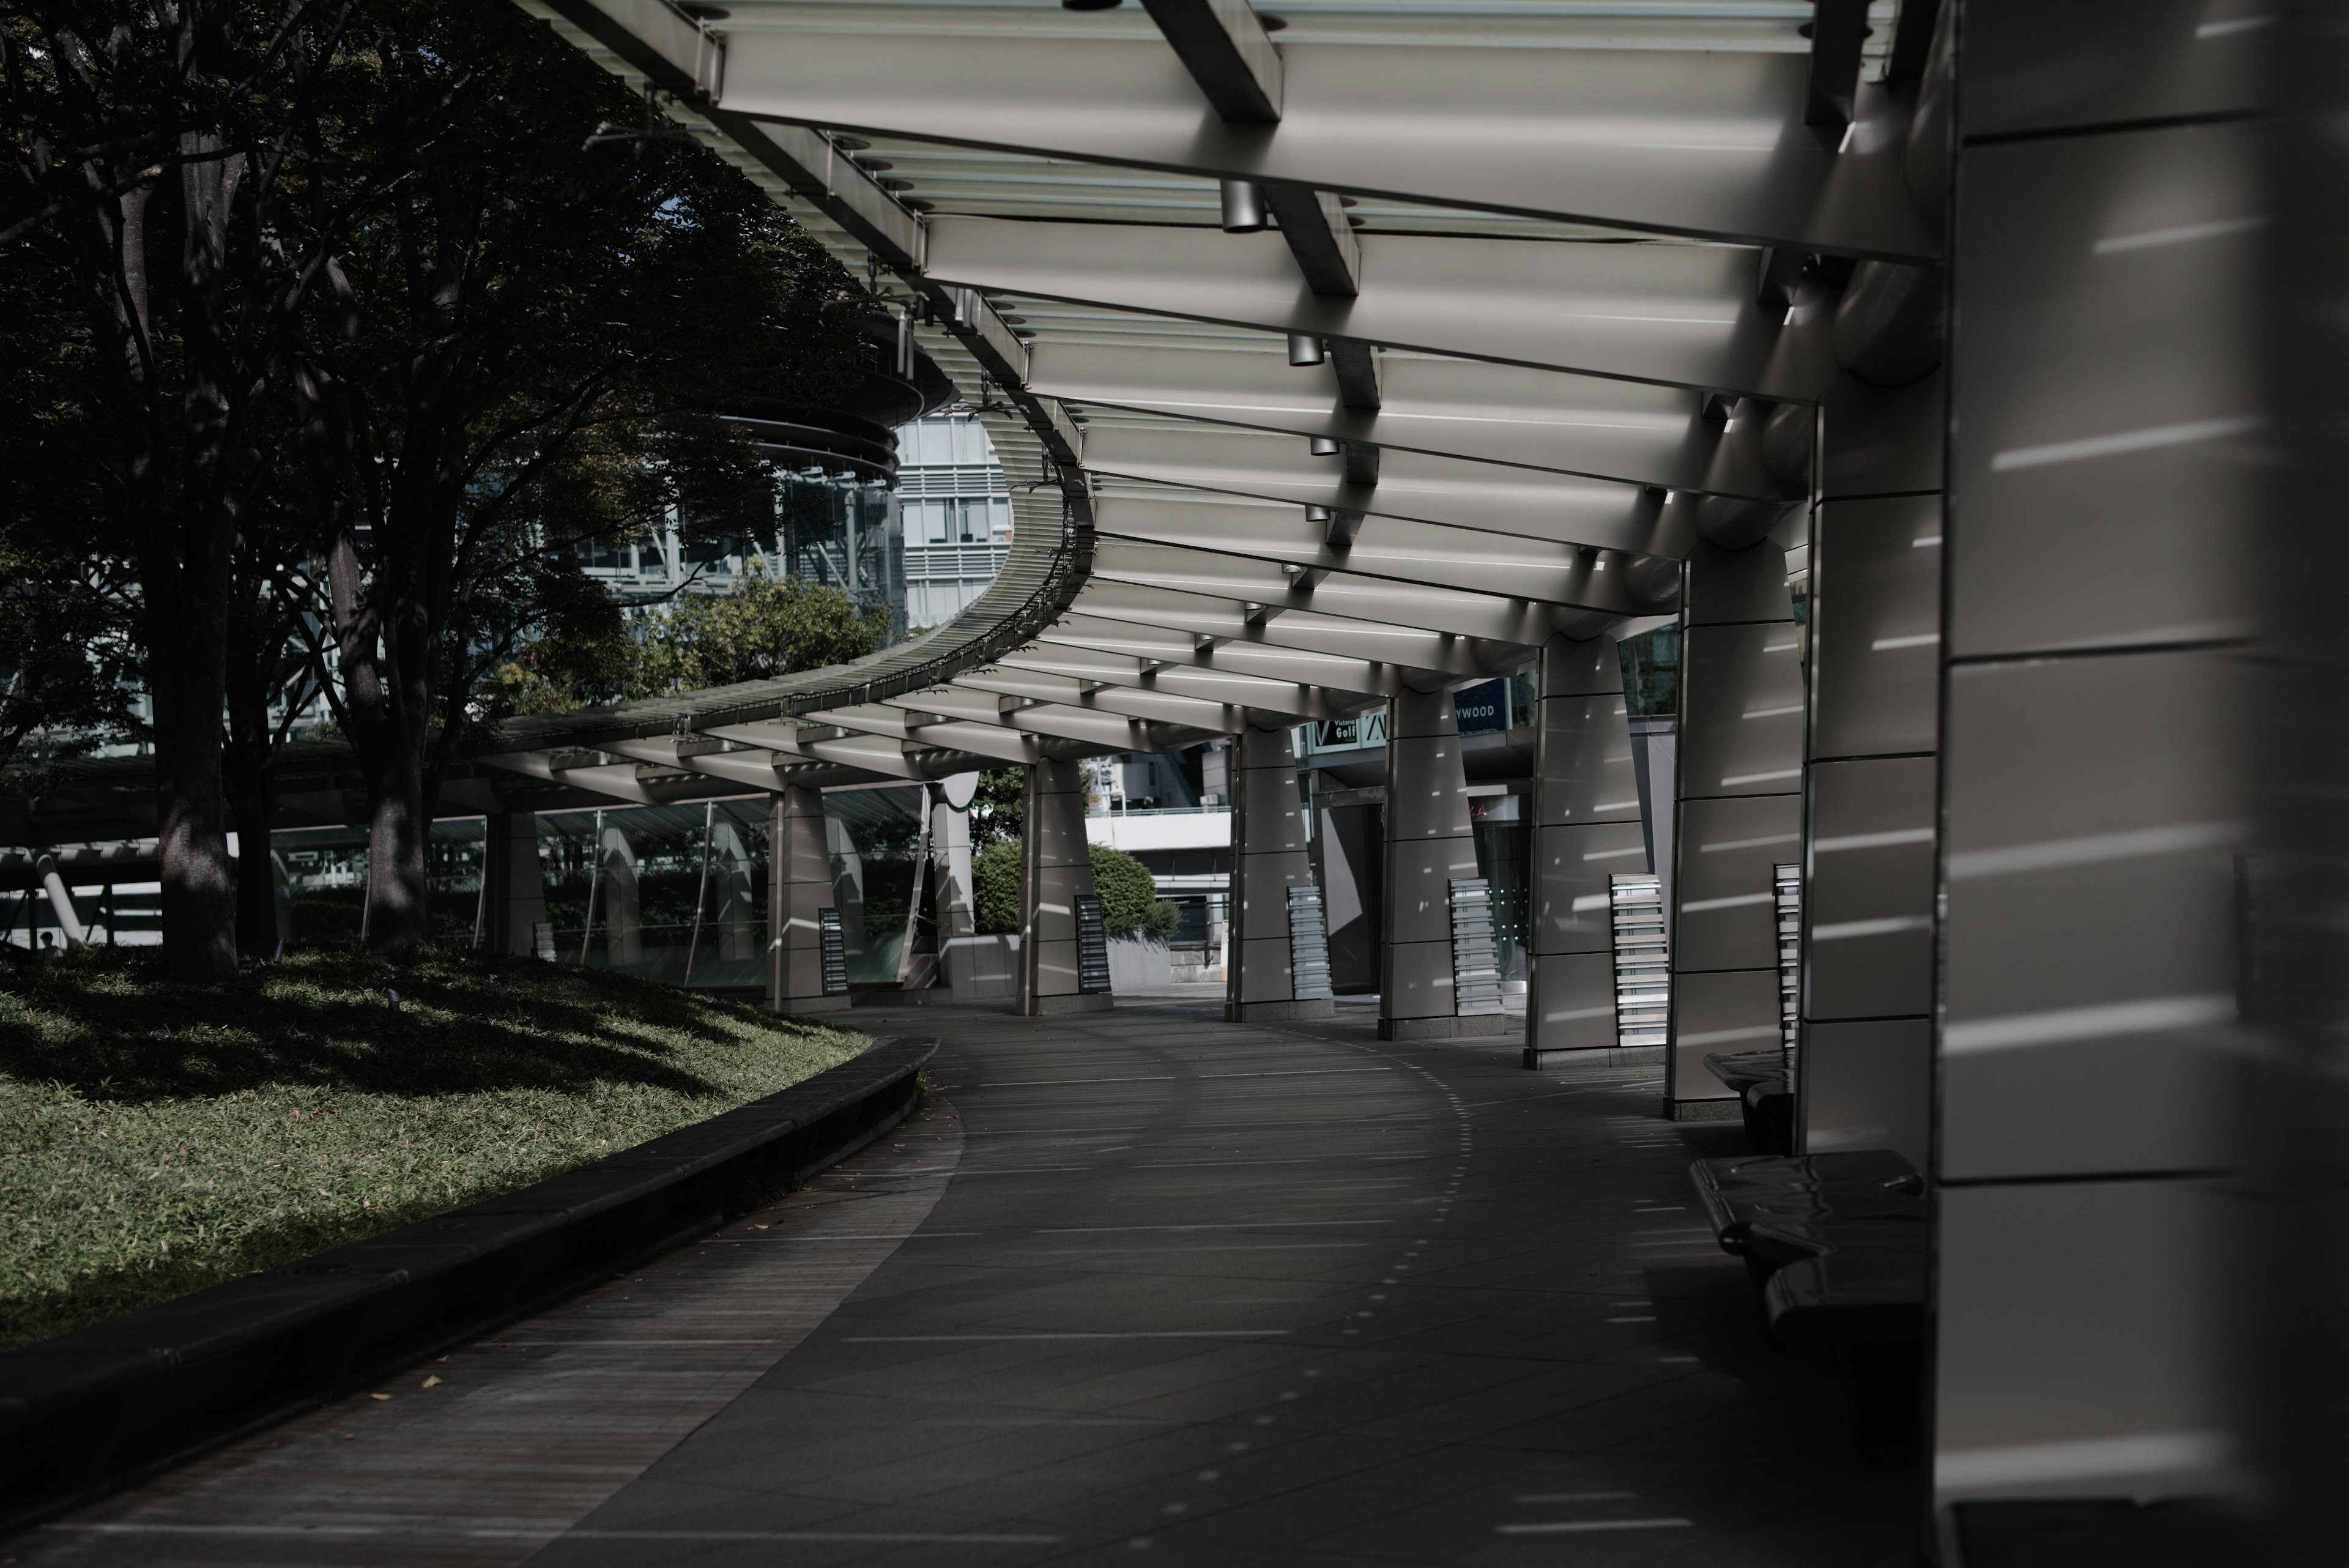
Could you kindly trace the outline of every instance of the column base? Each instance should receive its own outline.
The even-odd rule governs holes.
[[[1419,1018],[1379,1019],[1378,1038],[1384,1041],[1402,1041],[1503,1036],[1520,1029],[1523,1023],[1504,1012],[1460,1017],[1438,1016]]]
[[[1668,1097],[1661,1100],[1661,1115],[1666,1119],[1677,1122],[1739,1122],[1744,1118],[1744,1102],[1736,1097],[1676,1100]]]
[[[1292,1001],[1226,1003],[1226,1014],[1227,1023],[1274,1023],[1334,1018],[1334,1003],[1328,998]]]
[[[789,1016],[826,1013],[848,1011],[854,1004],[854,994],[846,992],[821,993],[813,996],[783,998],[771,1003],[771,1010],[779,1014]]]
[[[1065,993],[1030,998],[1021,1015],[1046,1016],[1110,1011],[1114,1002],[1111,992]]]
[[[1664,1046],[1630,1047],[1585,1047],[1546,1049],[1528,1046],[1524,1052],[1522,1065],[1531,1071],[1569,1065],[1620,1067],[1662,1067],[1667,1060]]]

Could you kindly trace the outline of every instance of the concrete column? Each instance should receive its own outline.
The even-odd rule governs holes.
[[[1797,1147],[1809,1152],[1890,1147],[1924,1170],[1929,1164],[1942,513],[1943,379],[1938,374],[1902,389],[1880,389],[1847,375],[1832,388],[1822,414],[1821,501],[1812,535],[1808,636],[1811,685],[1804,849],[1802,1028],[1797,1076]]]
[[[1456,720],[1449,691],[1422,693],[1405,689],[1390,706],[1387,759],[1380,1039],[1402,1040],[1502,1033],[1510,1026],[1505,1013],[1463,1019],[1456,1016],[1449,881],[1478,876]]]
[[[608,968],[632,971],[642,964],[643,937],[636,854],[627,832],[619,823],[606,822],[602,831],[598,851],[600,858],[599,907],[593,912],[604,921]]]
[[[1288,888],[1313,885],[1313,875],[1298,785],[1291,731],[1285,727],[1245,730],[1235,746],[1230,961],[1227,970],[1227,1019],[1237,1023],[1331,1017],[1334,1004],[1327,998],[1296,1000],[1288,925]]]
[[[820,914],[835,904],[823,797],[819,789],[792,785],[771,796],[768,895],[769,998],[771,1010],[782,1014],[802,1014],[843,1011],[852,1004],[849,993],[824,992]]]
[[[976,933],[968,813],[967,807],[977,775],[957,775],[933,787],[929,799],[931,816],[929,840],[941,982],[959,994],[972,988],[972,950]],[[965,803],[960,808],[952,803],[958,797]]]
[[[1537,756],[1533,807],[1532,971],[1526,1019],[1526,1066],[1539,1067],[1545,1056],[1573,1050],[1611,1048],[1618,1044],[1610,874],[1649,870],[1648,854],[1616,639],[1605,636],[1581,640],[1555,638],[1538,653],[1536,712]]]
[[[1094,890],[1084,824],[1086,797],[1083,763],[1042,761],[1028,767],[1023,843],[1023,919],[1019,1012],[1030,1016],[1105,1010],[1112,1005],[1110,992],[1081,992],[1075,899]]]
[[[491,813],[485,819],[483,945],[486,951],[532,957],[537,952],[536,929],[546,920],[543,878],[534,814],[528,812]]]
[[[2259,895],[2261,859],[2249,858],[2251,715],[2274,675],[2253,651],[2266,476],[2275,470],[2258,371],[2269,128],[2252,119],[2262,74],[2181,28],[2148,33],[2139,7],[2116,4],[2067,12],[2063,58],[2130,59],[2128,95],[2051,68],[2044,8],[2020,0],[1971,0],[1963,9],[1953,234],[1941,799],[1942,857],[1931,1475],[1940,1508],[2028,1499],[2240,1495],[2247,1490],[2246,1359],[2260,1337],[2239,1299],[2259,1211],[2241,1189],[2251,1051],[2239,1031],[2241,903]],[[2323,342],[2329,318],[2312,315],[2293,331]],[[2289,1237],[2295,1249],[2334,1245],[2319,1231]]]
[[[1671,927],[1672,993],[1666,1092],[1674,1116],[1699,1115],[1702,1101],[1734,1101],[1730,1090],[1703,1067],[1706,1054],[1761,1049],[1782,1039],[1774,869],[1799,853],[1803,780],[1804,684],[1784,549],[1766,540],[1733,553],[1700,542],[1688,558],[1682,599],[1676,833]]]

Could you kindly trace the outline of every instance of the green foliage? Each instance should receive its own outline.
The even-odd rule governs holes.
[[[441,952],[400,968],[349,949],[301,952],[220,985],[180,985],[162,979],[153,950],[97,948],[54,964],[0,970],[0,1348],[16,1346],[524,1186],[799,1082],[864,1048],[862,1036],[779,1020],[753,1006],[604,972],[523,960]],[[401,1011],[386,1006],[386,987],[400,991]]]
[[[1023,831],[1025,769],[1014,766],[984,771],[980,775],[969,811],[970,834],[974,846],[986,846],[1004,838],[1017,839]]]
[[[996,839],[973,857],[974,911],[978,931],[988,934],[1017,933],[1021,928],[1022,904],[1021,840],[1015,837]]]
[[[851,597],[837,588],[795,576],[769,577],[754,565],[745,586],[725,596],[686,596],[644,624],[629,680],[630,696],[650,696],[720,687],[824,668],[863,657],[879,649],[890,629],[885,611],[860,611]]]
[[[1150,935],[1164,940],[1172,937],[1179,922],[1179,910],[1172,902],[1156,898],[1154,877],[1137,857],[1104,845],[1089,846],[1095,893],[1102,900],[1105,929],[1112,936]],[[978,929],[982,933],[1018,932],[1022,923],[1021,840],[999,838],[973,857],[975,914]]]
[[[541,629],[500,664],[480,703],[487,722],[509,715],[564,711],[598,703],[689,692],[823,668],[863,657],[882,646],[890,629],[886,612],[861,609],[838,588],[793,576],[769,578],[754,563],[746,584],[729,595],[685,595],[631,624],[602,587],[580,577],[578,589],[546,593]]]
[[[1090,857],[1095,889],[1102,903],[1105,929],[1112,936],[1144,934],[1171,938],[1179,915],[1173,903],[1157,899],[1153,875],[1136,857],[1106,846],[1091,845]]]

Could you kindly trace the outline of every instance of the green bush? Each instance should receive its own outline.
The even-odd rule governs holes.
[[[978,931],[988,934],[1016,933],[1020,929],[1022,905],[1021,840],[1006,837],[989,844],[973,858],[975,919]]]
[[[1146,867],[1131,854],[1095,844],[1089,848],[1095,891],[1102,904],[1105,929],[1112,936],[1144,934],[1170,938],[1180,921],[1176,906],[1156,897],[1154,880]],[[974,901],[977,928],[981,933],[1009,933],[1020,930],[1022,915],[1021,840],[999,839],[978,853],[973,860]]]

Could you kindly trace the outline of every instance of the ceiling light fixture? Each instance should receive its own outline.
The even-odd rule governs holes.
[[[1268,226],[1268,217],[1261,190],[1255,182],[1226,178],[1220,182],[1222,225],[1225,232],[1237,234],[1260,232]]]

